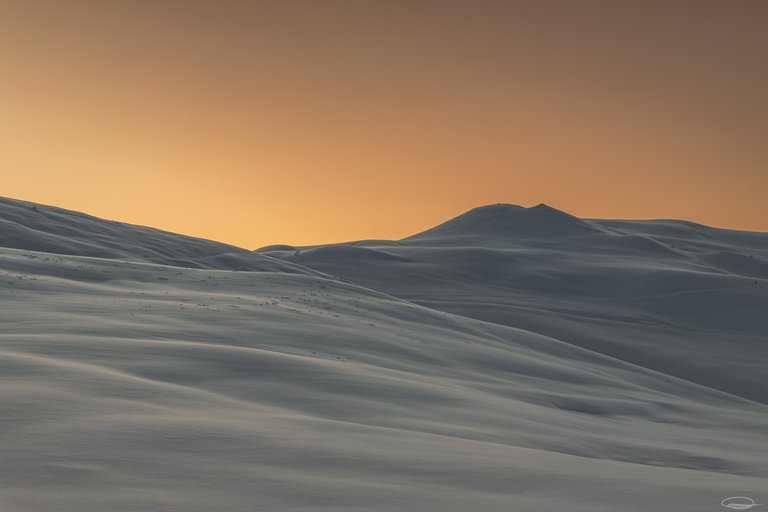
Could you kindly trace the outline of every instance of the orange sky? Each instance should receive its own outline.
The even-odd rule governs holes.
[[[550,1],[350,0],[200,1],[186,0],[78,1],[0,0],[0,195],[41,202],[253,248],[272,243],[308,244],[364,238],[401,238],[481,204],[503,202],[531,205],[542,201],[580,216],[634,218],[675,217],[726,227],[768,231],[768,1]]]

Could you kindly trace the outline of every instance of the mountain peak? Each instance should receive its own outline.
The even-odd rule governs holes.
[[[539,238],[585,234],[602,230],[590,222],[579,218],[543,203],[528,207],[505,203],[498,203],[474,208],[444,223],[409,238],[461,237],[473,237],[477,236],[494,237]]]
[[[475,212],[485,212],[492,213],[496,215],[512,212],[541,211],[552,211],[568,215],[568,214],[544,203],[540,203],[534,206],[526,207],[509,203],[494,203],[473,208],[458,217],[460,217]]]

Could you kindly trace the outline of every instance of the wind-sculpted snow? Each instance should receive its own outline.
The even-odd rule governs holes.
[[[430,235],[427,243],[417,237],[397,243],[377,242],[313,248],[272,247],[265,254],[286,258],[297,272],[248,272],[162,265],[144,260],[58,254],[14,248],[0,249],[0,454],[0,510],[14,512],[81,511],[477,511],[716,510],[724,497],[764,493],[768,475],[762,451],[768,427],[768,408],[747,393],[725,388],[757,378],[765,354],[759,314],[742,314],[753,323],[736,330],[711,327],[727,319],[695,320],[682,305],[658,313],[642,263],[657,265],[658,252],[639,253],[634,266],[620,257],[602,280],[635,270],[613,289],[605,283],[588,294],[579,274],[566,287],[563,264],[570,260],[577,274],[590,266],[572,252],[550,261],[543,255],[556,252],[554,234],[539,244],[507,249],[448,243],[448,239]],[[674,265],[661,266],[668,287],[706,295],[721,280],[742,279],[731,272],[700,271],[693,262],[686,275]],[[688,375],[707,351],[741,379],[700,382]],[[732,290],[728,300],[754,289],[755,300],[765,300],[759,284]],[[586,236],[623,236],[615,226],[602,226]],[[612,354],[605,348],[636,345],[635,352]],[[201,256],[188,246],[190,261]],[[644,303],[632,294],[649,294]]]
[[[768,359],[768,234],[722,230],[680,221],[625,221],[581,220],[542,204],[528,209],[510,205],[495,205],[474,210],[438,227],[393,244],[357,243],[283,251],[262,252],[439,310],[547,335],[621,360],[762,403],[768,403],[768,387],[764,382]],[[373,256],[378,251],[388,253],[388,260]],[[361,251],[367,251],[372,255],[364,259]],[[335,258],[325,256],[332,248]],[[348,248],[357,248],[353,258]]]
[[[587,220],[580,219],[564,212],[551,208],[543,203],[531,209],[509,204],[497,204],[477,208],[426,231],[404,240],[443,240],[447,238],[453,241],[478,241],[483,245],[493,244],[511,239],[534,240],[554,237],[583,235],[603,232],[602,228]]]
[[[170,233],[150,228],[101,219],[77,212],[49,206],[4,198],[0,198],[0,247],[23,249],[48,253],[116,259],[136,260],[183,267],[258,271],[303,272],[308,271],[284,262],[237,247],[207,240]]]

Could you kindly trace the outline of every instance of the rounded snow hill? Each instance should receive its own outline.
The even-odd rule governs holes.
[[[307,269],[230,245],[203,239],[176,234],[152,228],[105,220],[82,213],[60,208],[0,197],[0,247],[20,249],[58,254],[141,261],[181,267],[231,270],[274,271],[307,273]]]
[[[581,219],[543,204],[530,208],[506,204],[496,204],[473,209],[434,228],[393,243],[366,243],[364,253],[357,243],[316,247],[296,253],[265,253],[435,309],[498,324],[522,328],[735,395],[768,404],[768,394],[762,382],[768,359],[765,334],[768,328],[768,234],[718,229],[679,220],[624,221]],[[720,363],[724,360],[734,361],[739,371]]]
[[[448,512],[521,510],[559,512],[668,510],[706,510],[737,489],[747,496],[765,489],[766,467],[761,456],[768,416],[765,407],[674,376],[526,330],[446,313],[346,282],[299,274],[184,269],[145,263],[0,249],[0,445],[5,471],[0,472],[0,510],[83,512],[240,512],[401,511]],[[685,365],[674,351],[689,348],[668,337],[664,355],[671,366]],[[611,326],[610,333],[622,338],[621,324],[593,306],[590,313]],[[572,314],[570,331],[591,334],[589,320]],[[564,319],[540,300],[545,325]],[[736,371],[747,367],[721,353],[720,363]],[[491,288],[484,286],[486,300],[492,301]]]
[[[562,212],[499,205],[475,210],[447,225],[453,235],[273,250],[254,255],[231,246],[103,220],[63,210],[7,200],[0,202],[2,243],[31,250],[0,248],[0,448],[0,511],[131,512],[170,510],[189,512],[435,511],[446,512],[524,510],[547,512],[707,510],[731,495],[760,496],[768,475],[762,454],[768,423],[768,396],[765,385],[768,282],[760,276],[767,257],[766,235],[719,231],[711,228],[576,219]],[[239,270],[250,265],[275,272],[244,272],[166,266],[178,262]],[[345,279],[327,279],[326,270]]]
[[[604,229],[586,220],[581,219],[542,203],[536,206],[528,208],[510,204],[501,203],[476,208],[435,227],[404,239],[404,241],[421,241],[426,240],[486,237],[533,239],[542,238],[583,235],[603,232]]]

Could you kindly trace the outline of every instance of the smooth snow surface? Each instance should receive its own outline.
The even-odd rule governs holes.
[[[291,272],[303,272],[307,271],[253,252],[233,246],[207,240],[174,234],[150,228],[101,219],[81,213],[48,206],[44,206],[0,197],[0,247],[23,249],[31,251],[112,259],[131,259],[166,265],[195,268]]]
[[[768,356],[768,235],[715,229],[679,221],[612,221],[579,219],[544,205],[532,208],[501,205],[478,208],[440,226],[400,241],[370,241],[303,248],[272,246],[253,252],[222,244],[102,220],[74,212],[0,199],[0,454],[0,512],[95,511],[584,511],[718,510],[727,496],[753,496],[759,504],[768,499],[768,386],[764,383]]]

